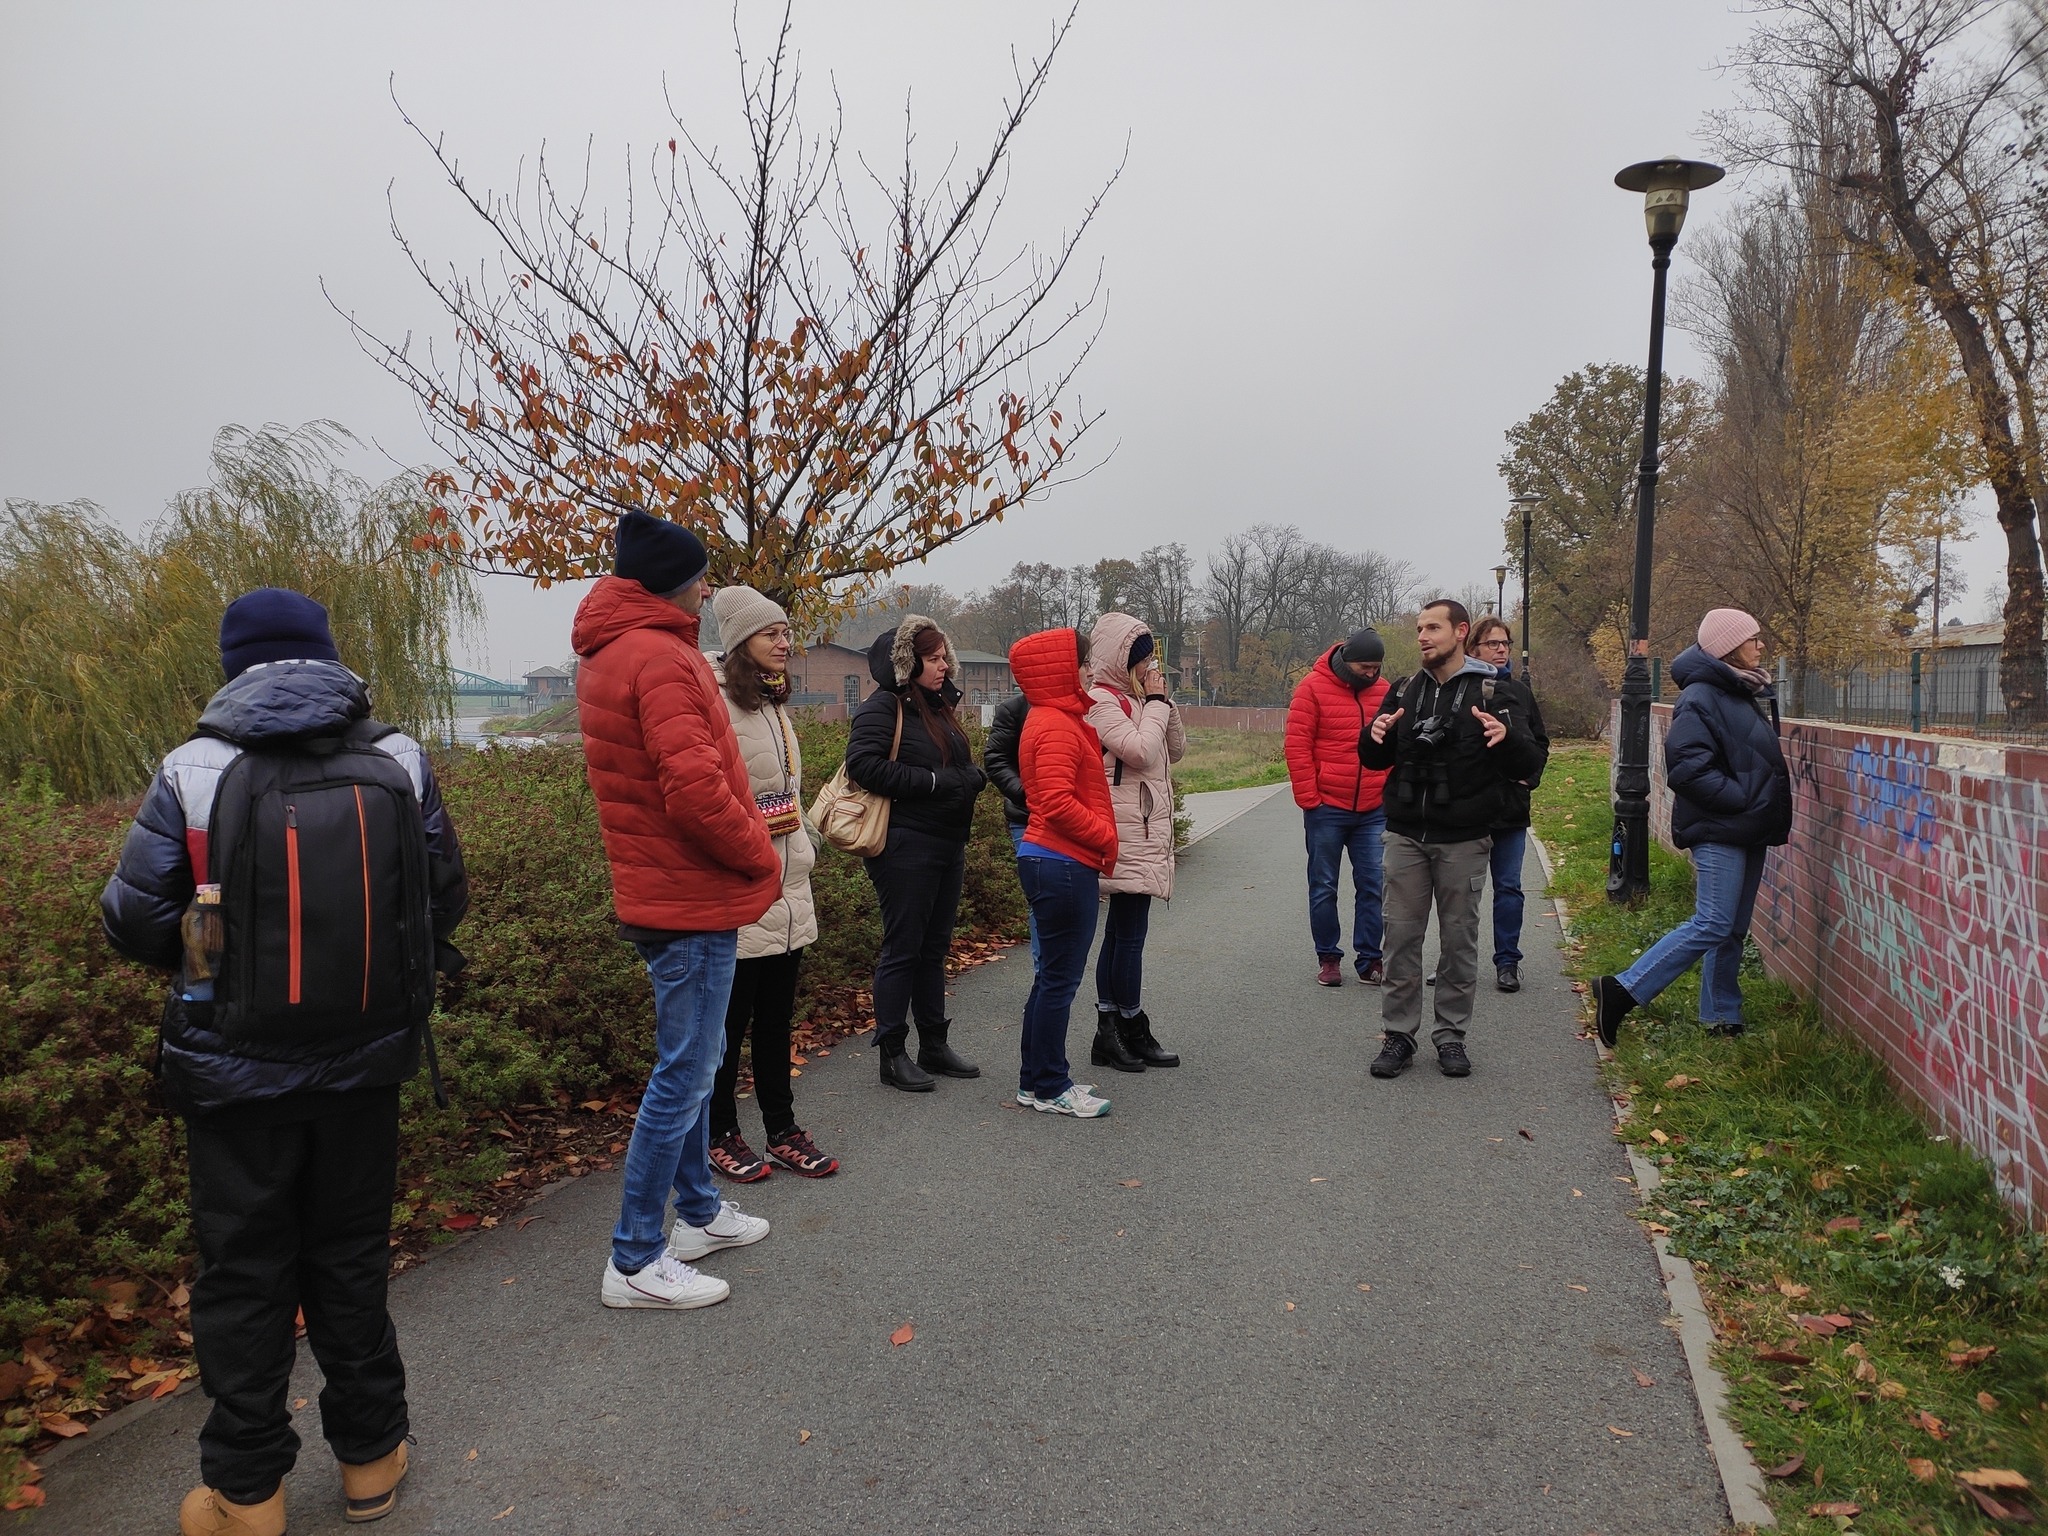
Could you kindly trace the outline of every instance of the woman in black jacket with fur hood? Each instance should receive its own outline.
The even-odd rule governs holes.
[[[883,852],[864,862],[877,891],[884,930],[872,988],[881,1081],[905,1091],[927,1092],[935,1086],[932,1073],[961,1078],[979,1077],[979,1068],[958,1055],[948,1043],[945,968],[963,884],[965,857],[977,797],[986,782],[958,718],[957,657],[949,640],[931,619],[911,614],[894,630],[879,635],[869,649],[870,670],[878,686],[853,715],[845,766],[852,782],[891,801],[888,840]],[[920,1046],[914,1062],[907,1051],[908,1020],[915,1015]]]

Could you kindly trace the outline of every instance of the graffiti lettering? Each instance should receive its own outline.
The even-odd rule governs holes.
[[[1928,770],[1933,751],[1932,744],[1920,745],[1886,736],[1874,748],[1868,738],[1859,741],[1849,755],[1847,777],[1855,818],[1863,828],[1882,827],[1896,836],[1901,853],[1916,848],[1923,855],[1932,851],[1936,841],[1937,799],[1928,790]]]

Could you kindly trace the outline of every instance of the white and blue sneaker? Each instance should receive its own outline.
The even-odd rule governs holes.
[[[1031,1107],[1038,1111],[1078,1118],[1098,1118],[1108,1115],[1111,1110],[1110,1100],[1092,1094],[1092,1085],[1074,1084],[1051,1100],[1034,1097],[1030,1100]]]
[[[621,1273],[613,1262],[607,1265],[601,1289],[602,1304],[609,1308],[692,1309],[720,1303],[730,1294],[730,1285],[722,1279],[704,1274],[666,1252],[654,1262],[630,1276]]]
[[[1026,1089],[1019,1088],[1015,1095],[1015,1101],[1019,1107],[1029,1108],[1033,1107],[1035,1100],[1034,1095]]]
[[[693,1226],[676,1217],[667,1244],[667,1253],[679,1261],[692,1261],[721,1250],[746,1246],[759,1241],[769,1234],[770,1224],[767,1220],[746,1215],[730,1201],[724,1201],[716,1218],[702,1227]]]

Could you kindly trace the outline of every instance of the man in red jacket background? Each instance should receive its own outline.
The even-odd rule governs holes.
[[[636,945],[654,984],[656,1060],[627,1151],[621,1212],[600,1294],[606,1306],[680,1309],[714,1304],[730,1294],[728,1282],[696,1271],[689,1261],[764,1238],[769,1224],[721,1201],[710,1172],[707,1103],[724,1050],[724,1023],[736,962],[737,931],[764,914],[781,890],[781,865],[751,788],[714,675],[697,644],[708,554],[696,535],[676,524],[634,510],[620,519],[614,576],[601,579],[578,608],[571,635],[580,662],[576,687],[588,778],[596,799],[621,936]],[[671,1188],[678,1212],[665,1244],[663,1228]]]
[[[1359,739],[1374,717],[1389,685],[1381,675],[1385,644],[1372,628],[1361,628],[1317,660],[1298,685],[1291,700],[1285,734],[1285,755],[1294,797],[1304,813],[1308,866],[1310,927],[1318,959],[1318,982],[1331,987],[1342,985],[1343,937],[1337,902],[1340,864],[1349,851],[1355,896],[1352,941],[1358,975],[1363,983],[1377,986],[1385,979],[1382,952],[1382,791],[1387,772],[1364,768],[1359,759]]]

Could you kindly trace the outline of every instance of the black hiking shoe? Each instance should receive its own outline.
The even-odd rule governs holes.
[[[1708,1025],[1706,1032],[1711,1036],[1731,1038],[1740,1036],[1747,1032],[1745,1025],[1739,1021],[1720,1021]]]
[[[1439,1069],[1446,1077],[1464,1077],[1470,1075],[1472,1066],[1461,1040],[1449,1040],[1437,1046]]]
[[[1370,1074],[1375,1078],[1389,1079],[1397,1077],[1409,1063],[1415,1052],[1414,1042],[1408,1036],[1390,1032],[1384,1035],[1382,1049],[1369,1068]]]
[[[1518,992],[1521,988],[1518,966],[1513,964],[1497,967],[1496,986],[1498,990],[1505,993]]]
[[[1615,977],[1608,975],[1597,978],[1594,985],[1595,1021],[1596,1033],[1601,1043],[1611,1050],[1615,1047],[1621,1022],[1636,1007],[1636,1000]]]

